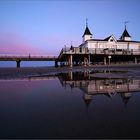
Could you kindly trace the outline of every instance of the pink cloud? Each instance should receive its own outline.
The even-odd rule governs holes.
[[[0,53],[3,54],[30,54],[28,53],[36,55],[43,54],[45,54],[49,52],[44,52],[46,51],[42,48],[39,48],[35,46],[34,46],[22,36],[18,34],[14,33],[3,33],[5,34],[0,34]]]
[[[28,38],[28,39],[19,34],[15,33],[2,33],[4,34],[0,34],[0,54],[9,54],[26,55],[30,54],[33,55],[58,55],[63,47],[65,46],[63,45],[67,45],[67,47],[70,47],[71,43],[71,40],[68,38],[61,37],[56,35],[57,36],[51,35],[47,35],[41,36],[34,38],[35,37]],[[73,41],[73,45],[76,46],[78,46],[78,41],[74,41],[77,40],[79,40],[75,38],[75,40]]]

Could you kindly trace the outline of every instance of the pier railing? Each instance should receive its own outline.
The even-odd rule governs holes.
[[[0,54],[0,61],[56,61],[58,58],[58,56],[54,56],[50,55],[52,56],[44,55],[41,56],[37,55],[16,55],[4,54]]]
[[[43,56],[37,55],[18,55],[4,54],[0,54],[0,58],[29,58],[27,59],[31,58],[35,58],[40,59],[44,58],[45,59],[50,59],[48,58],[52,59],[50,58],[55,59],[56,59],[59,57],[54,55],[53,56],[51,55],[41,55]]]
[[[77,53],[81,54],[80,53],[82,54],[89,53],[89,52],[88,48],[82,48],[76,47],[73,47],[69,48],[63,48],[60,53],[60,54],[64,53],[62,54],[66,53],[64,54],[79,54]]]
[[[90,49],[85,47],[81,48],[83,47],[73,47],[69,48],[63,48],[61,51],[60,55],[65,54],[97,54],[112,55],[140,55],[140,50],[136,49],[114,49],[102,48]]]
[[[21,61],[54,61],[55,62],[55,66],[57,66],[58,56],[54,56],[50,55],[52,56],[46,55],[41,55],[43,56],[37,55],[29,55],[31,54],[27,55],[16,55],[4,54],[0,54],[0,61],[16,61],[17,65],[17,68],[21,67],[20,66]]]
[[[0,54],[0,57],[3,57],[7,58],[5,57],[12,58],[56,58],[59,56],[51,55],[41,55],[43,56],[37,55],[18,55],[14,54],[16,55],[12,54]]]

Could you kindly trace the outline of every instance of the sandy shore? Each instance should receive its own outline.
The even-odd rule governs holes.
[[[19,68],[0,68],[0,79],[15,78],[20,78],[39,76],[54,75],[58,73],[62,73],[71,71],[75,72],[76,71],[83,72],[88,70],[89,71],[107,70],[112,71],[125,71],[125,73],[117,73],[117,75],[112,75],[107,73],[105,74],[94,74],[94,77],[107,77],[109,76],[110,78],[114,76],[116,77],[120,77],[122,76],[129,77],[127,76],[133,77],[140,78],[140,64],[131,64],[127,65],[101,65],[83,66],[74,66],[73,68],[67,67],[57,67],[59,68],[51,67],[37,67]]]

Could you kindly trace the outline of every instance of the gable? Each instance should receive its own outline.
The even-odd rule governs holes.
[[[117,39],[112,35],[104,39],[105,41],[112,42],[117,42]]]

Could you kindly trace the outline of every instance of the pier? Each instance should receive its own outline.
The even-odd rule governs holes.
[[[57,67],[58,57],[56,56],[51,56],[45,55],[47,56],[43,56],[31,55],[33,56],[29,55],[10,55],[6,54],[8,55],[0,55],[0,61],[16,61],[17,67],[18,68],[20,68],[20,65],[21,61],[54,61],[55,63],[55,67]]]
[[[140,62],[140,41],[138,41],[132,40],[132,38],[128,32],[125,23],[125,27],[123,32],[120,38],[118,40],[113,34],[105,38],[96,39],[94,35],[93,37],[88,25],[86,20],[86,27],[84,33],[82,37],[83,41],[79,46],[75,47],[71,44],[71,48],[70,46],[69,48],[65,46],[61,51],[58,57],[61,62],[62,65],[66,65],[71,67],[74,65],[82,65],[87,66],[99,64],[105,65],[116,64],[123,64],[134,63],[136,64]]]
[[[21,61],[54,61],[55,68],[56,67],[58,67],[58,61],[60,64],[60,66],[67,66],[72,67],[75,65],[80,65],[87,66],[100,64],[104,65],[117,64],[125,64],[132,63],[136,64],[140,62],[140,51],[136,50],[120,49],[94,49],[75,47],[66,47],[68,48],[63,48],[58,56],[50,56],[46,55],[42,56],[36,55],[0,55],[0,61],[15,61],[16,63],[17,68],[20,68]]]
[[[71,66],[76,65],[80,65],[89,66],[93,64],[93,65],[100,64],[107,65],[113,64],[117,64],[122,63],[120,64],[130,63],[134,63],[136,64],[140,62],[140,51],[132,49],[131,50],[125,49],[92,49],[76,47],[73,47],[69,48],[64,48],[62,49],[58,58],[61,62],[63,64],[67,66],[73,67]]]

